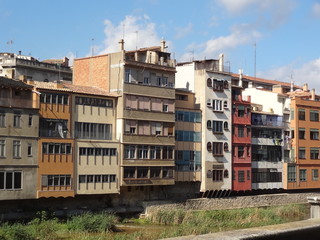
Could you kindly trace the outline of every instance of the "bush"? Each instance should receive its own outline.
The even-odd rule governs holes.
[[[19,223],[11,225],[10,225],[6,223],[4,224],[2,224],[0,230],[0,240],[31,240],[35,239],[32,235],[25,227],[25,226]]]
[[[27,227],[29,228],[33,235],[35,239],[48,240],[52,240],[57,239],[57,231],[59,227],[58,219],[48,215],[48,213],[44,211],[37,213],[37,217],[30,222],[29,223]]]
[[[67,226],[69,230],[70,231],[74,231],[93,232],[106,232],[111,231],[114,226],[117,220],[116,216],[112,214],[104,212],[97,214],[93,214],[88,212],[81,215],[75,216],[71,218],[72,219],[67,222]]]

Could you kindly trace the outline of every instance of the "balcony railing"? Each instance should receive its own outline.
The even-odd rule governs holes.
[[[271,127],[283,127],[283,121],[275,121],[261,120],[261,119],[259,120],[253,119],[252,124],[251,122],[252,126],[256,126]]]

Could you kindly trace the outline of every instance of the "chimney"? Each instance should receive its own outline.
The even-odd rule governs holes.
[[[303,86],[303,91],[308,91],[308,84],[306,82]]]
[[[119,41],[120,51],[124,51],[124,40],[122,39]]]
[[[224,54],[221,53],[219,56],[219,71],[222,72],[223,72],[224,68]]]
[[[161,41],[161,52],[165,52],[166,46],[166,42],[163,38]]]
[[[243,81],[242,83],[243,73],[243,69],[239,69],[239,86],[242,87],[243,87]]]
[[[311,100],[315,101],[315,89],[312,89],[311,92]]]

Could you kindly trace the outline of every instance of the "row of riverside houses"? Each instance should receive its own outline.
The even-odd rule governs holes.
[[[181,199],[197,197],[223,197],[235,192],[248,192],[256,190],[295,190],[320,188],[319,172],[320,166],[319,145],[319,96],[305,84],[302,88],[289,83],[250,77],[242,74],[233,74],[224,63],[223,54],[214,59],[177,63],[166,50],[165,40],[161,42],[161,46],[144,48],[133,51],[124,51],[124,40],[120,40],[120,52],[78,59],[74,61],[72,83],[69,74],[71,69],[64,59],[63,72],[59,60],[40,62],[32,58],[26,59],[21,55],[3,53],[0,63],[0,139],[0,200],[29,199],[103,194],[112,196],[113,205],[135,205],[142,200]],[[54,81],[53,75],[60,77]]]

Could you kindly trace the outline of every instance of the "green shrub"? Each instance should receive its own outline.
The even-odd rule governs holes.
[[[0,228],[0,239],[3,240],[33,240],[35,239],[25,226],[19,223],[13,224],[12,225],[5,223],[6,224],[2,224]]]
[[[29,223],[27,227],[29,228],[32,234],[36,239],[47,240],[52,240],[57,239],[57,231],[59,227],[58,219],[51,216],[47,213],[47,212],[44,211],[37,213],[37,217],[31,221]]]
[[[73,231],[94,232],[106,232],[112,230],[117,220],[116,216],[112,214],[104,212],[97,214],[93,214],[88,212],[81,215],[75,216],[70,219],[72,220],[67,221],[67,226],[69,230],[69,231]]]

